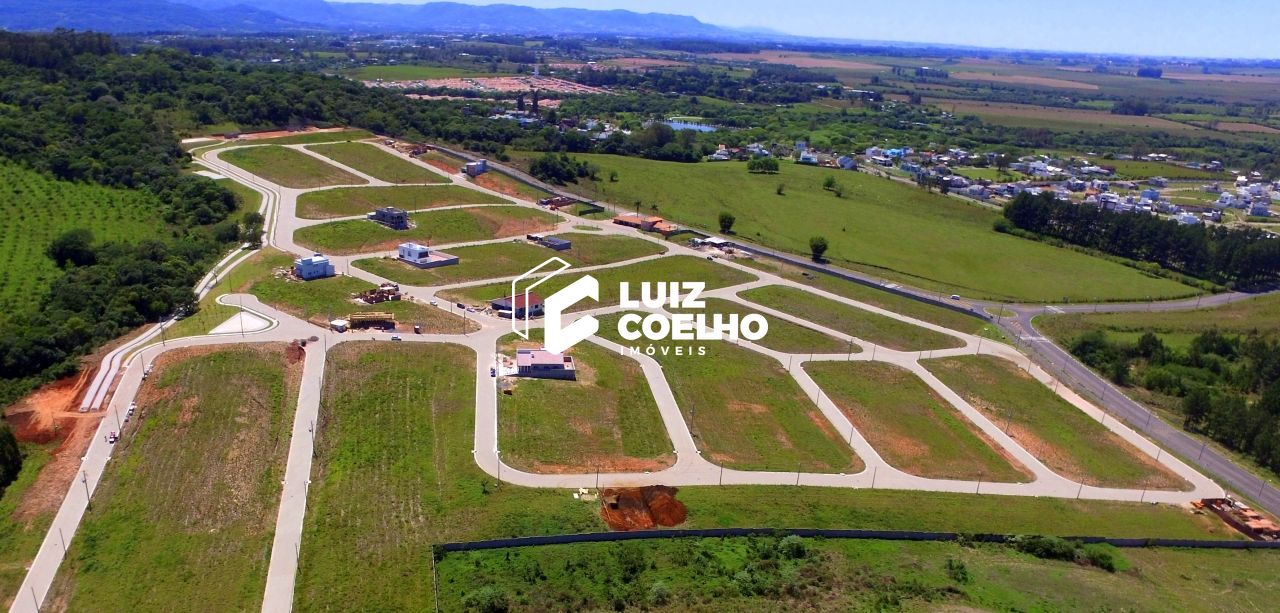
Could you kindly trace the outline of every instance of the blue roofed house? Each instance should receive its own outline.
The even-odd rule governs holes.
[[[294,263],[294,274],[299,278],[303,280],[310,280],[334,276],[335,270],[329,259],[321,254],[317,253],[309,257],[296,259]]]
[[[839,167],[846,170],[857,170],[857,163],[855,158],[849,155],[844,155],[837,158],[836,162]]]

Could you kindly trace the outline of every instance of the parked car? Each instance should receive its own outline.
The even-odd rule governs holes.
[[[395,341],[401,341],[403,340],[401,336],[399,335],[393,335],[390,340]]]

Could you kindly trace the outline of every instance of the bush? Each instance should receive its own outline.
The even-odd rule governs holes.
[[[1019,551],[1041,559],[1072,561],[1076,559],[1076,545],[1061,538],[1050,536],[1024,536],[1013,539],[1012,545]]]
[[[23,462],[23,456],[16,440],[8,424],[0,420],[0,494],[3,494],[5,487],[18,477]]]
[[[809,244],[811,251],[812,259],[816,262],[822,261],[823,257],[829,246],[826,238],[821,236],[815,236],[810,239]]]
[[[782,556],[791,559],[799,559],[805,557],[808,553],[806,544],[803,538],[797,535],[790,535],[785,537],[779,542],[778,549]]]
[[[478,611],[482,613],[504,613],[509,610],[509,604],[506,594],[500,588],[490,585],[471,592],[464,595],[462,599],[463,606],[470,610]]]
[[[992,226],[994,231],[1001,233],[1010,233],[1013,228],[1012,224],[1008,219],[1001,217],[994,219]]]
[[[659,581],[652,584],[649,591],[649,603],[654,606],[663,606],[669,603],[670,599],[670,590],[665,583]]]
[[[964,561],[954,558],[948,558],[946,565],[946,570],[949,577],[956,582],[962,584],[967,584],[971,582],[972,578]]]

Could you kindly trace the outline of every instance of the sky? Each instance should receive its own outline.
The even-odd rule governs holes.
[[[541,7],[566,7],[627,10],[690,15],[710,24],[734,27],[764,27],[790,34],[815,37],[954,44],[1007,48],[1204,57],[1280,58],[1280,0],[1070,0],[1066,2],[1031,2],[1024,0],[805,0],[798,2],[764,0],[506,0],[502,3]],[[378,2],[398,1],[420,5],[430,0],[359,0]],[[473,4],[496,4],[497,0],[453,0]]]

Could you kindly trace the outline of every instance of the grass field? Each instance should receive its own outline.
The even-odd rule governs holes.
[[[346,254],[372,253],[393,250],[401,242],[412,241],[434,245],[510,237],[551,230],[562,219],[558,216],[530,208],[512,205],[451,209],[410,214],[410,220],[417,225],[407,230],[394,230],[372,221],[362,220],[337,221],[303,228],[295,232],[294,239],[300,245],[322,252],[341,255]]]
[[[334,318],[358,312],[387,312],[395,315],[400,329],[411,328],[414,324],[421,325],[423,333],[461,333],[478,329],[474,321],[465,321],[462,317],[435,307],[407,300],[385,302],[372,305],[357,304],[350,300],[353,294],[373,288],[373,284],[353,277],[339,276],[303,282],[289,280],[272,275],[252,283],[249,291],[263,302],[324,327]],[[264,265],[287,265],[293,260],[290,256],[282,255]]]
[[[420,80],[459,77],[482,76],[504,76],[496,73],[480,72],[454,67],[401,64],[397,65],[366,66],[346,72],[347,76],[361,80],[372,80],[376,79],[391,80]]]
[[[297,215],[305,219],[323,219],[361,215],[383,207],[396,207],[410,211],[462,204],[500,204],[508,201],[485,193],[454,185],[438,185],[422,186],[414,185],[391,187],[384,186],[340,188],[303,193],[297,200]]]
[[[258,212],[262,204],[262,194],[232,179],[217,179],[215,182],[231,191],[235,194],[237,202],[237,210],[228,216],[228,219],[239,222],[243,219],[244,215],[251,212]]]
[[[889,464],[907,473],[929,478],[1014,482],[1029,482],[1029,475],[1025,474],[956,409],[948,404],[915,375],[897,366],[879,362],[811,362],[805,364],[805,370],[850,420],[867,440]]]
[[[775,359],[722,341],[700,342],[706,354],[686,349],[684,355],[673,354],[678,343],[668,341],[652,344],[672,350],[667,356],[657,352],[653,357],[662,365],[669,384],[698,446],[710,461],[735,469],[822,472],[858,472],[863,465],[795,381]],[[600,336],[627,346],[635,343],[623,340],[616,332],[618,314],[600,317]]]
[[[1172,344],[1185,346],[1192,336],[1215,329],[1221,332],[1245,334],[1254,332],[1274,337],[1280,334],[1280,294],[1268,294],[1218,307],[1195,310],[1160,312],[1090,313],[1041,316],[1034,319],[1037,328],[1065,346],[1077,336],[1092,330],[1102,330],[1110,334],[1129,334],[1135,338],[1148,330],[1164,338],[1172,338]]]
[[[737,314],[740,318],[752,314],[761,314],[768,323],[768,331],[765,337],[754,342],[763,347],[786,353],[799,354],[822,353],[857,353],[861,351],[860,346],[850,344],[813,329],[764,314],[759,311],[741,303],[719,298],[704,298],[706,309],[686,309],[673,311],[681,313],[705,314],[708,318],[715,314]]]
[[[1144,550],[1103,548],[1122,562],[1118,573],[1064,561],[1042,560],[1005,545],[804,539],[752,538],[649,540],[617,544],[601,543],[450,553],[437,565],[441,580],[451,588],[441,596],[443,610],[462,610],[479,602],[502,602],[511,611],[547,611],[571,601],[582,610],[616,609],[781,611],[928,610],[1102,610],[1157,611],[1171,603],[1187,610],[1252,610],[1280,586],[1270,568],[1280,563],[1280,553],[1158,549]]]
[[[200,300],[197,311],[172,325],[165,333],[167,337],[172,338],[205,334],[232,316],[239,310],[235,307],[218,304],[215,300],[220,296],[230,293],[248,292],[251,286],[272,277],[273,269],[291,265],[293,257],[268,247],[256,253],[233,269]]]
[[[233,149],[220,155],[220,159],[284,187],[303,189],[339,185],[358,185],[367,183],[365,180],[301,152],[277,145],[265,145]]]
[[[1034,300],[1143,298],[1191,295],[1196,290],[1166,279],[1150,277],[1118,263],[992,231],[998,213],[954,199],[869,175],[796,165],[784,165],[779,175],[747,174],[744,163],[684,164],[605,155],[576,156],[599,166],[603,177],[617,170],[618,182],[602,181],[575,187],[603,200],[657,206],[657,214],[687,226],[716,232],[719,212],[727,211],[737,216],[734,230],[738,239],[806,255],[810,238],[821,234],[831,245],[825,256],[834,263],[925,288],[977,298]],[[824,177],[835,175],[846,188],[842,199],[821,188]],[[785,195],[776,195],[777,184],[785,185]]]
[[[957,116],[976,115],[987,123],[1012,127],[1035,128],[1045,128],[1057,131],[1143,131],[1158,130],[1181,135],[1200,133],[1207,134],[1206,130],[1187,124],[1154,117],[1142,116],[1116,115],[1106,111],[1079,109],[1070,109],[1013,103],[986,102],[950,99],[926,98],[926,103],[936,106]]]
[[[755,280],[753,275],[692,256],[677,255],[592,271],[591,275],[600,282],[600,299],[598,303],[583,301],[572,307],[569,311],[593,309],[603,305],[617,305],[619,300],[619,282],[626,281],[634,283],[645,281],[657,283],[679,281],[704,281],[708,290],[745,283]],[[481,304],[510,294],[510,283],[496,283],[441,292],[441,296],[455,301],[473,304]],[[562,274],[539,285],[535,291],[540,295],[547,296],[567,286],[581,276],[580,274]]]
[[[208,150],[253,144],[274,145],[307,144],[338,142],[345,142],[373,138],[373,134],[365,130],[359,129],[346,129],[341,131],[323,132],[307,132],[269,138],[235,139],[218,142],[201,142],[182,145],[184,149],[190,151],[194,149]]]
[[[740,297],[758,304],[776,309],[869,342],[896,350],[911,351],[958,347],[964,344],[960,339],[818,296],[799,289],[782,286],[766,286],[741,292]]]
[[[20,503],[35,482],[41,470],[54,456],[56,445],[20,444],[23,455],[22,468],[13,480],[0,491],[0,605],[8,607],[13,601],[26,573],[26,568],[35,556],[53,519],[53,512],[42,513],[32,516],[16,515]]]
[[[196,352],[190,357],[165,364],[140,394],[137,420],[114,450],[114,457],[93,497],[93,510],[86,514],[52,589],[51,598],[72,610],[172,611],[176,603],[188,603],[212,610],[243,610],[260,608],[302,363],[289,364],[280,344]]]
[[[767,258],[734,260],[741,264],[777,275],[787,279],[894,312],[961,332],[989,335],[996,332],[996,327],[975,316],[898,295],[855,282],[848,281],[829,275],[806,272],[798,267]]]
[[[166,232],[165,224],[156,222],[164,207],[155,197],[143,192],[108,188],[95,185],[57,181],[39,173],[9,164],[0,164],[0,213],[5,221],[0,227],[0,312],[6,313],[26,310],[32,296],[41,296],[62,273],[45,253],[46,248],[60,233],[77,228],[90,229],[97,243],[128,241],[159,237]]]
[[[1210,181],[1219,181],[1233,179],[1229,173],[1221,172],[1211,172],[1199,169],[1195,169],[1173,164],[1135,160],[1095,160],[1098,164],[1115,167],[1116,171],[1115,177],[1119,179],[1145,179],[1158,176],[1170,179],[1190,179]]]
[[[440,183],[442,178],[439,174],[383,150],[371,144],[358,142],[312,145],[308,149],[369,175],[387,182],[400,184],[413,183]]]
[[[451,249],[447,252],[460,258],[459,264],[425,270],[392,258],[368,258],[355,261],[354,266],[397,282],[421,286],[436,285],[519,275],[553,256],[561,258],[575,266],[589,266],[613,263],[664,252],[666,248],[660,244],[624,236],[569,233],[554,235],[572,241],[572,248],[562,251],[555,251],[526,241],[480,245]]]
[[[1013,364],[992,356],[965,356],[923,362],[927,368],[948,386],[995,423],[1004,424],[1009,435],[1052,470],[1067,478],[1094,486],[1131,488],[1178,489],[1186,486],[1182,479],[1085,414]]]
[[[576,381],[512,378],[513,395],[499,394],[499,445],[506,463],[516,468],[536,472],[635,472],[664,469],[675,461],[670,440],[645,376],[637,362],[592,343],[580,343],[570,350],[579,376]],[[504,338],[502,349],[509,357],[514,357],[516,347],[540,347],[540,334],[535,334],[530,342],[521,342],[513,335]]]
[[[313,472],[298,575],[294,610],[330,610],[338,602],[346,610],[431,610],[434,602],[431,568],[431,544],[446,541],[600,530],[604,527],[595,506],[573,500],[564,490],[536,490],[498,484],[478,469],[472,455],[476,355],[462,346],[408,343],[395,346],[373,343],[345,343],[329,352]]]

